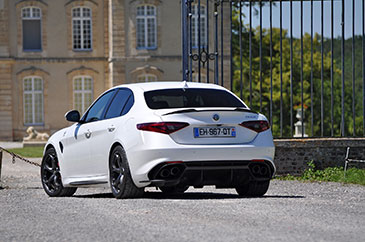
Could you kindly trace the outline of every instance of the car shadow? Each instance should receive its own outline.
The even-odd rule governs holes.
[[[305,198],[305,196],[275,195],[265,195],[261,197],[244,197],[234,194],[219,193],[203,192],[187,192],[183,194],[166,194],[156,191],[158,192],[145,192],[143,196],[139,199],[168,200],[166,199],[173,200],[210,200],[215,199],[219,200],[226,199],[266,199],[270,198],[289,199],[301,199]],[[115,198],[111,193],[103,193],[99,194],[75,195],[72,197],[79,198]]]

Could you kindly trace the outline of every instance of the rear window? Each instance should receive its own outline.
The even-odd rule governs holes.
[[[208,107],[239,107],[246,108],[246,106],[236,97],[230,93],[224,90],[208,89],[188,88],[190,89],[170,89],[149,91],[144,93],[145,99],[147,104],[150,109],[157,109],[180,108]]]

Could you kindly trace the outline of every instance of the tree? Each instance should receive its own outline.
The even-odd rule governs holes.
[[[252,105],[251,109],[260,111],[260,95],[261,97],[261,110],[269,119],[270,113],[271,86],[270,49],[270,30],[263,29],[262,40],[262,83],[260,83],[260,59],[259,55],[260,37],[259,27],[252,31],[252,94],[250,94],[250,88],[249,77],[250,73],[249,52],[249,34],[245,26],[242,33],[242,44],[243,48],[242,57],[242,88],[243,99],[248,104],[251,97],[252,99]],[[272,116],[273,132],[276,137],[280,136],[280,111],[283,113],[283,137],[291,137],[290,118],[291,109],[290,100],[291,67],[290,56],[290,40],[287,30],[282,29],[282,52],[280,52],[280,29],[272,28]],[[311,99],[311,38],[309,34],[303,35],[303,105],[305,109],[305,122],[307,125],[307,133],[313,136],[321,136],[321,95],[322,91],[321,72],[322,66],[321,62],[320,37],[317,33],[313,39],[313,103]],[[324,53],[323,86],[323,90],[324,128],[323,132],[325,136],[331,135],[331,85],[330,81],[331,77],[331,58],[330,53]],[[301,40],[293,38],[293,74],[292,79],[293,101],[293,109],[301,108],[301,99],[302,95],[301,80]],[[241,62],[239,46],[239,32],[235,30],[233,39],[234,47],[234,91],[239,97],[241,92]],[[336,78],[334,84],[333,94],[335,107],[334,112],[334,130],[340,130],[341,116],[341,106],[336,104],[341,103],[341,82]],[[313,106],[313,134],[311,134],[311,109]],[[336,76],[340,75],[341,71],[335,64],[334,73]],[[282,84],[280,73],[280,54],[282,58]],[[296,122],[296,110],[293,110],[293,122]],[[282,86],[282,110],[280,110],[281,95],[281,84]],[[238,25],[238,19],[234,17],[234,23],[237,28]],[[260,93],[260,85],[262,85],[261,94]],[[334,135],[340,135],[339,131]]]

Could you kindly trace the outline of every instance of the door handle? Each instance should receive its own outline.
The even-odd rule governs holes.
[[[109,132],[113,132],[115,130],[115,126],[113,125],[111,125],[108,129]]]
[[[85,136],[88,140],[91,136],[91,131],[89,130],[87,130],[86,134],[85,132]]]

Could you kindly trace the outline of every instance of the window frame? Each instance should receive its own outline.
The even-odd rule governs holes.
[[[93,29],[92,12],[92,8],[84,6],[78,6],[71,8],[71,30],[72,46],[72,50],[76,52],[89,52],[93,51]],[[84,31],[83,22],[86,20],[90,20],[90,48],[85,48],[84,45],[84,40],[83,29]],[[81,48],[75,48],[74,43],[75,39],[74,28],[74,20],[79,20],[80,22],[80,38]],[[75,17],[74,18],[73,13],[75,9],[80,9],[80,15],[79,17]],[[90,12],[90,16],[88,17],[84,17],[83,14],[84,9],[88,9]]]
[[[150,82],[154,82],[158,81],[158,79],[156,75],[148,73],[144,73],[146,74],[141,74],[137,76],[137,82],[146,82],[144,83]],[[149,81],[148,78],[151,77],[155,79],[154,81]],[[138,79],[143,78],[144,78],[144,81],[141,81]]]
[[[145,102],[148,108],[152,110],[166,109],[187,108],[239,108],[248,109],[247,105],[234,94],[227,90],[222,89],[208,88],[189,88],[185,90],[181,88],[171,88],[169,89],[157,89],[144,92],[144,96]],[[196,99],[198,96],[200,100],[210,101],[205,103],[203,105],[196,105],[197,103]],[[214,101],[224,99],[226,103],[219,102],[219,105],[213,105]],[[161,102],[164,102],[168,105],[162,107],[156,104]],[[180,97],[182,105],[176,105],[176,99],[178,102]],[[214,99],[209,97],[214,95]],[[228,105],[222,105],[227,103],[229,101]],[[174,104],[175,101],[175,106],[169,104]]]
[[[93,93],[94,87],[94,81],[92,77],[87,75],[79,75],[74,77],[72,82],[73,88],[73,109],[76,109],[75,94],[80,93],[81,93],[82,99],[81,97],[81,102],[82,108],[85,110],[78,110],[82,113],[85,113],[91,105],[93,103],[94,97]],[[91,96],[91,101],[89,105],[85,108],[85,94],[89,94],[90,92]],[[91,90],[85,90],[85,79],[88,78],[91,80]],[[82,90],[75,90],[75,81],[81,78],[81,82]]]
[[[142,5],[138,5],[136,8],[136,49],[141,50],[145,49],[148,50],[154,50],[158,48],[157,45],[158,40],[157,39],[157,8],[155,5],[149,4],[144,4]],[[149,37],[148,36],[148,19],[153,19],[154,25],[154,45],[149,47],[148,44]],[[138,24],[138,20],[140,19],[144,20],[144,45],[142,46],[138,46],[139,41],[138,36],[139,38]],[[147,12],[147,7],[153,7],[154,11],[154,15],[148,15]],[[144,14],[142,15],[138,15],[138,8],[141,8],[139,7],[143,7]]]
[[[114,98],[117,92],[117,89],[112,89],[108,91],[107,91],[101,95],[91,104],[87,110],[83,115],[81,119],[80,118],[81,123],[87,123],[96,122],[100,121],[105,120],[105,115],[107,111],[109,108],[111,102]],[[96,104],[101,98],[108,94],[109,93],[113,93],[110,97],[106,105],[105,104],[105,108],[103,111],[101,115],[102,119],[97,120],[93,121],[85,121],[89,113],[89,112]]]
[[[42,38],[43,34],[42,24],[42,10],[40,7],[32,6],[27,6],[22,8],[21,7],[21,12],[22,30],[22,48],[23,52],[42,52],[43,50],[43,42]],[[40,36],[40,48],[38,49],[25,49],[24,46],[24,25],[23,21],[27,21],[28,20],[39,20]],[[29,17],[25,17],[23,16],[25,8],[26,9],[30,9],[30,15]],[[35,17],[33,16],[34,14],[34,9],[38,9],[39,11],[39,16]]]
[[[43,126],[44,124],[44,81],[42,77],[40,76],[27,76],[23,78],[23,117],[24,125],[27,126],[35,125],[39,126]],[[39,123],[35,122],[35,97],[34,99],[35,94],[41,94],[42,99],[41,108],[41,117],[42,122]],[[31,100],[32,102],[31,108],[32,112],[32,122],[27,124],[26,119],[26,109],[25,98],[26,94],[31,94],[32,98]],[[41,80],[41,84],[42,90],[34,90],[34,81],[35,79],[39,79]],[[32,90],[30,91],[26,91],[25,88],[25,80],[26,80],[30,78],[32,86]]]
[[[104,114],[103,119],[110,119],[114,118],[121,117],[129,113],[130,110],[133,106],[135,102],[134,98],[134,94],[132,90],[128,88],[118,88],[114,89],[116,90],[114,95],[111,99],[111,100],[108,104],[108,106]],[[106,118],[107,113],[108,113],[111,106],[114,100],[118,94],[121,90],[125,90],[129,92],[129,95],[124,104],[119,115],[120,116]],[[132,101],[132,105],[131,106],[127,112],[123,114],[124,111],[127,105],[130,100]]]
[[[193,22],[193,18],[194,20],[194,26],[192,26],[191,33],[193,37],[193,35],[195,36],[195,40],[196,42],[193,41],[193,38],[191,38],[192,40],[192,44],[191,42],[192,48],[196,49],[199,48],[198,37],[199,39],[198,32],[198,22],[199,16],[198,11],[199,5],[197,4],[193,4],[192,7],[195,11],[191,18]],[[204,9],[205,13],[206,14],[200,14],[200,20],[201,22],[203,18],[205,20],[204,23],[203,27],[204,29],[204,35],[202,36],[204,41],[203,42],[201,37],[200,42],[200,48],[203,48],[207,46],[208,45],[207,26],[206,27],[207,21],[207,9],[205,5],[201,3],[200,8],[200,9]]]

